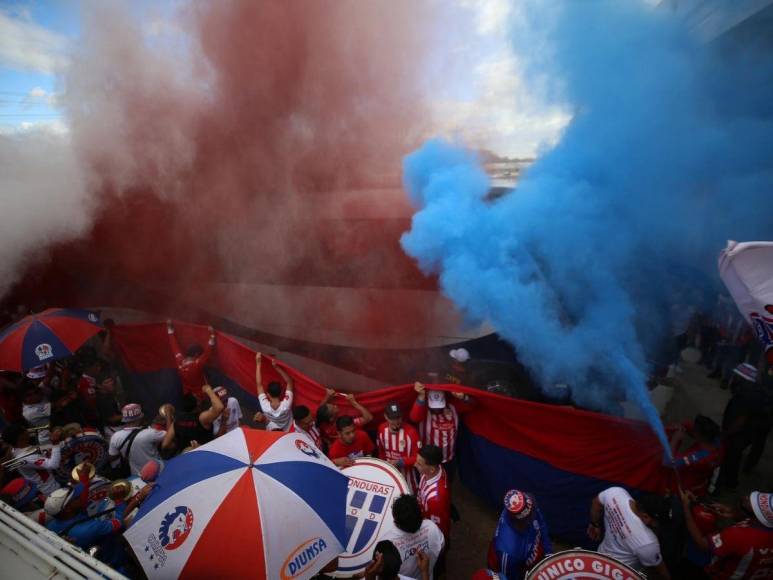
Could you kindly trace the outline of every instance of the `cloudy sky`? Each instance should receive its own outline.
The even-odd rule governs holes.
[[[521,77],[518,60],[510,48],[508,30],[514,16],[507,0],[456,0],[463,6],[471,8],[476,16],[466,39],[451,47],[457,68],[448,74],[457,80],[445,84],[445,93],[437,95],[430,104],[437,133],[459,135],[478,146],[488,147],[506,155],[532,156],[541,148],[555,141],[568,118],[566,112],[543,104],[537,96],[529,93]],[[0,132],[7,133],[43,128],[57,132],[67,132],[67,122],[57,105],[57,94],[62,91],[62,74],[67,66],[69,52],[77,47],[81,5],[78,0],[0,0]],[[145,25],[147,35],[175,34],[174,15],[180,0],[144,4],[151,7],[152,17]]]

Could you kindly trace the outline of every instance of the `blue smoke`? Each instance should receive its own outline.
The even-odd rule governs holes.
[[[530,14],[531,31],[513,31],[519,46],[529,46],[529,37],[547,39],[547,45],[520,54],[528,72],[553,81],[550,97],[559,100],[575,114],[557,145],[538,159],[519,180],[516,190],[496,200],[487,199],[490,183],[475,154],[458,144],[433,139],[404,159],[404,184],[417,211],[401,245],[426,273],[438,273],[442,289],[472,322],[489,321],[515,348],[520,359],[544,388],[561,382],[571,385],[574,400],[585,407],[614,412],[621,399],[637,403],[665,444],[662,426],[645,388],[653,345],[668,340],[671,306],[699,301],[690,283],[693,270],[713,271],[717,253],[728,239],[764,239],[773,236],[773,92],[770,53],[739,42],[698,43],[672,14],[632,2],[599,2],[543,3]]]

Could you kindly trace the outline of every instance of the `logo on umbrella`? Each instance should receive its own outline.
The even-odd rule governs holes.
[[[318,459],[320,454],[311,446],[307,443],[301,439],[296,439],[295,444],[299,451],[300,451],[306,455]]]
[[[283,564],[281,570],[281,580],[288,580],[296,577],[309,569],[309,568],[326,549],[327,545],[324,539],[320,537],[316,537],[302,543],[292,551]]]
[[[47,343],[43,343],[35,346],[35,353],[39,360],[42,361],[49,358],[53,357],[53,351],[51,346]]]
[[[185,541],[190,534],[193,524],[193,513],[191,509],[185,506],[177,506],[175,510],[166,514],[159,530],[159,538],[162,546],[168,551],[179,548]]]

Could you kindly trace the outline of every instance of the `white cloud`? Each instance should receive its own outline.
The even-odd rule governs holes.
[[[570,118],[569,113],[541,99],[536,88],[527,83],[521,65],[513,49],[510,36],[515,22],[525,16],[514,5],[502,0],[462,0],[462,4],[472,9],[476,17],[475,26],[476,35],[464,46],[459,47],[469,65],[464,75],[457,73],[453,77],[464,79],[466,89],[454,92],[465,96],[461,98],[444,98],[434,100],[431,104],[435,129],[444,134],[461,137],[472,145],[491,149],[504,156],[532,157],[556,142]]]
[[[57,106],[58,102],[58,94],[54,92],[50,92],[38,86],[31,89],[24,99],[21,104],[27,107],[37,105],[46,105],[53,108]]]
[[[35,23],[23,14],[13,13],[6,10],[0,10],[0,65],[19,70],[34,71],[48,74],[52,74],[60,70],[67,64],[67,41],[65,37]]]

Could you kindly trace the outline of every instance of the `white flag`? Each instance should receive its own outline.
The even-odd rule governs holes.
[[[719,262],[720,275],[741,312],[752,326],[758,339],[763,344],[769,364],[773,364],[773,242],[746,242],[740,243],[729,241],[727,247],[720,253]]]

